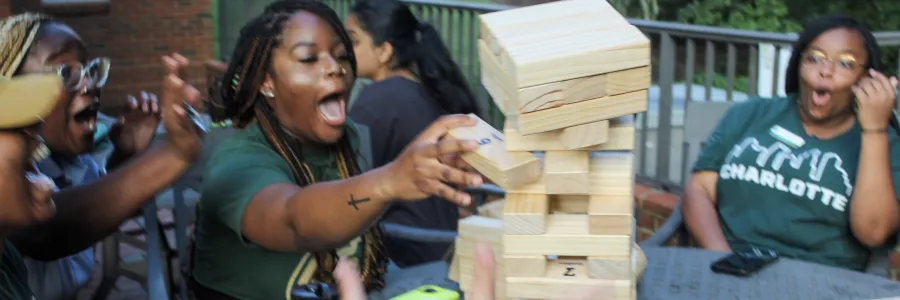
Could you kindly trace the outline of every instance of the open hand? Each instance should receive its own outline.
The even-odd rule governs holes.
[[[390,199],[417,200],[430,195],[438,196],[464,206],[471,203],[471,196],[453,188],[446,183],[456,184],[462,186],[480,186],[483,181],[480,175],[464,171],[441,162],[440,159],[453,154],[470,152],[478,148],[478,143],[473,140],[457,140],[446,136],[449,130],[458,127],[475,125],[477,121],[465,115],[450,115],[441,118],[433,123],[408,146],[395,161],[391,162],[387,167],[389,169],[384,190]]]
[[[129,95],[127,105],[111,132],[111,139],[117,150],[130,155],[142,152],[148,148],[155,134],[156,129],[160,122],[160,116],[157,95],[142,91],[139,98]]]
[[[896,91],[898,84],[898,79],[893,76],[889,78],[877,71],[870,69],[869,72],[872,77],[863,77],[852,89],[857,99],[859,122],[863,129],[868,130],[881,130],[887,128],[895,106],[896,96]]]
[[[52,217],[55,212],[55,206],[51,198],[52,193],[56,191],[56,186],[50,178],[38,172],[32,161],[32,153],[41,145],[34,137],[39,129],[35,128],[24,129],[0,130],[0,179],[4,184],[0,185],[5,196],[0,200],[0,226],[0,234],[5,234],[12,230],[24,228],[46,220]]]
[[[176,53],[170,56],[163,56],[163,60],[167,73],[163,83],[163,91],[159,106],[161,107],[162,121],[167,133],[167,145],[174,150],[187,161],[192,162],[199,158],[202,148],[201,131],[197,129],[188,116],[188,112],[184,108],[185,104],[193,106],[200,103],[200,94],[198,90],[184,81],[186,69],[190,62],[184,57]]]

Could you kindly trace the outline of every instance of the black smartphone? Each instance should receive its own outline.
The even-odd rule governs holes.
[[[711,266],[711,270],[716,273],[725,274],[742,277],[747,277],[753,275],[767,266],[777,261],[779,257],[776,252],[766,249],[754,247],[748,250],[737,251],[721,259],[714,262]]]

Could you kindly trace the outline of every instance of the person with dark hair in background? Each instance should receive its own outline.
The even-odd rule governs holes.
[[[900,217],[897,193],[900,189],[900,137],[892,111],[895,103],[897,78],[884,76],[880,49],[871,32],[856,20],[838,15],[830,15],[816,19],[806,25],[794,47],[787,71],[786,86],[787,97],[751,100],[736,104],[725,115],[707,141],[693,169],[693,175],[685,189],[684,214],[686,225],[693,236],[703,248],[726,251],[737,250],[751,246],[771,249],[782,256],[855,270],[863,270],[874,250],[894,239]]]
[[[416,138],[396,160],[372,170],[358,160],[360,137],[356,126],[346,115],[347,98],[357,70],[352,44],[337,15],[327,5],[315,0],[281,0],[269,5],[262,14],[248,22],[242,29],[223,81],[220,97],[212,99],[209,108],[214,121],[231,120],[241,131],[217,147],[206,164],[198,207],[193,273],[193,290],[197,299],[279,299],[288,297],[293,288],[311,283],[334,283],[333,271],[341,256],[358,264],[366,291],[382,290],[386,261],[379,228],[373,225],[389,205],[398,200],[413,201],[431,195],[439,195],[461,205],[470,204],[472,197],[447,185],[478,186],[482,181],[480,176],[443,163],[437,159],[478,149],[477,142],[443,138],[451,128],[475,125],[475,120],[465,115],[446,116],[436,121]]]
[[[452,59],[439,34],[433,26],[418,19],[404,3],[394,0],[360,0],[352,7],[346,23],[359,63],[359,76],[369,78],[375,82],[362,90],[350,112],[350,117],[355,121],[368,127],[371,135],[373,166],[378,167],[388,163],[396,158],[416,136],[442,115],[449,114],[480,114],[476,100],[462,72]],[[435,196],[422,201],[398,203],[391,207],[382,219],[387,222],[428,229],[456,230],[460,212],[453,204]],[[386,237],[385,244],[392,261],[402,267],[440,260],[450,245],[445,243],[422,243]]]

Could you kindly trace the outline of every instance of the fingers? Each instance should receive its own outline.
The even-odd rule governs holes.
[[[494,300],[495,276],[495,267],[494,252],[487,244],[479,242],[476,246],[475,253],[475,258],[474,279],[472,282],[472,300]]]
[[[162,58],[168,74],[172,74],[184,78],[186,69],[189,64],[189,60],[183,56],[177,53],[173,53],[172,55],[164,56]]]
[[[871,83],[874,91],[881,92],[886,92],[891,90],[890,80],[885,76],[881,73],[871,68],[869,72],[873,79]]]
[[[150,95],[150,109],[153,114],[159,113],[159,109],[158,98],[155,94],[151,93],[147,93]]]
[[[445,138],[445,139],[432,143],[424,145],[420,154],[430,158],[438,158],[450,155],[470,152],[476,150],[479,146],[477,142],[473,140],[459,140],[451,138]]]
[[[477,125],[477,120],[467,115],[456,114],[454,115],[448,115],[442,117],[430,125],[426,130],[422,132],[416,140],[422,142],[432,142],[436,141],[447,134],[452,129],[459,127],[465,127]]]
[[[207,67],[222,73],[227,72],[228,65],[225,63],[221,61],[217,60],[209,60],[205,63]]]
[[[479,186],[483,184],[483,180],[479,174],[467,172],[449,166],[433,160],[417,163],[416,168],[417,173],[423,178],[439,180],[463,186]]]
[[[362,300],[367,299],[363,284],[359,273],[355,264],[345,258],[341,258],[336,267],[333,273],[338,286],[339,295],[341,300]]]
[[[460,206],[467,206],[472,203],[471,196],[463,191],[459,191],[436,179],[421,178],[413,180],[416,187],[421,193],[438,196],[454,203]]]

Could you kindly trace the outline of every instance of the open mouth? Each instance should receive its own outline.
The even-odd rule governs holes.
[[[320,115],[327,124],[334,126],[339,126],[344,124],[346,120],[346,98],[343,90],[339,90],[329,94],[320,100],[317,107]]]
[[[73,120],[82,128],[87,131],[94,131],[96,128],[97,117],[99,110],[99,102],[95,102],[84,106],[72,111]]]
[[[813,90],[812,99],[812,103],[816,106],[823,107],[821,106],[826,106],[830,103],[831,97],[830,91],[826,89],[820,88]]]

